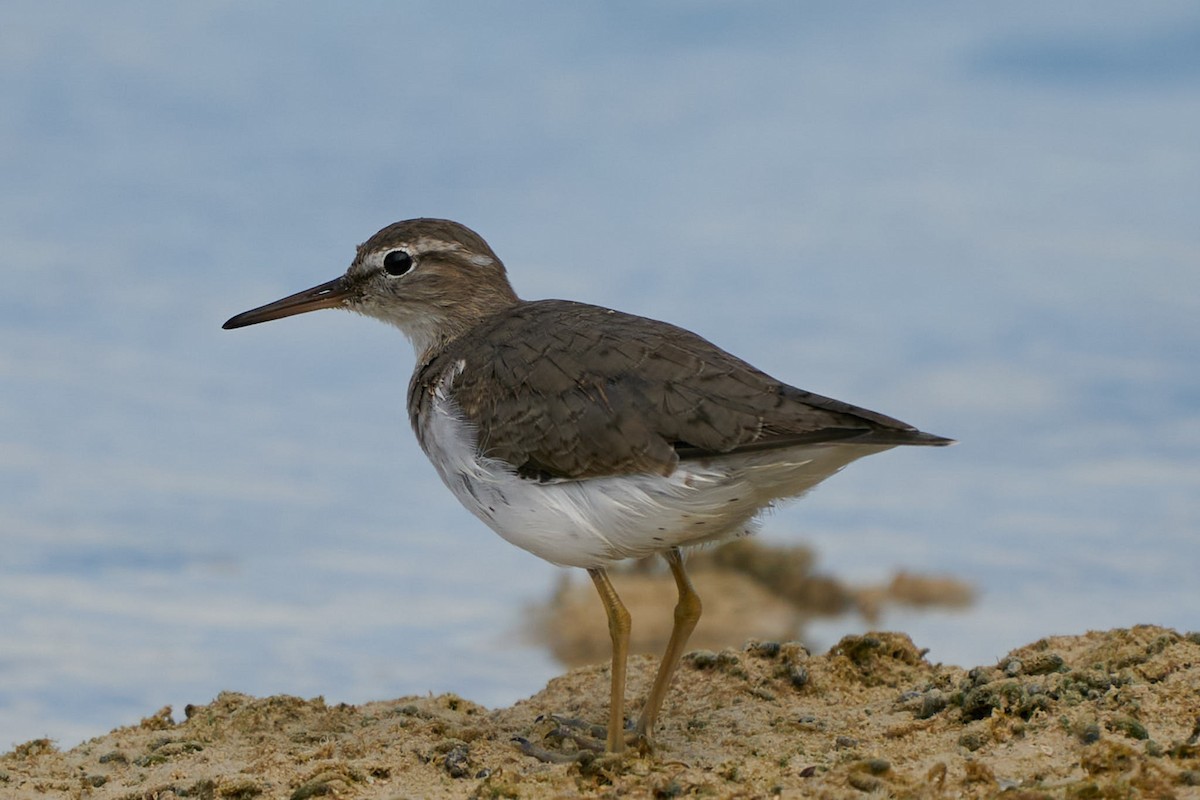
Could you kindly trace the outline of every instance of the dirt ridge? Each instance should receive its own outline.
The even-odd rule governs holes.
[[[1010,653],[995,664],[966,669],[928,663],[906,635],[882,632],[846,637],[826,654],[811,655],[799,643],[749,642],[744,648],[689,653],[667,701],[654,755],[614,759],[585,753],[571,764],[547,764],[523,755],[512,740],[518,737],[571,752],[553,715],[603,720],[609,675],[606,667],[583,667],[552,680],[543,691],[510,707],[491,710],[454,695],[411,697],[352,706],[281,696],[256,698],[227,691],[206,705],[188,706],[177,721],[169,708],[64,752],[45,739],[29,741],[0,756],[0,798],[76,798],[248,800],[252,798],[304,798],[793,797],[1041,798],[1200,797],[1200,635],[1147,626],[1043,639]],[[638,657],[630,663],[630,697],[641,697],[653,676],[654,659]]]

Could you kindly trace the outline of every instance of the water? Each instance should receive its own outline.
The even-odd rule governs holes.
[[[1197,12],[1188,4],[1012,5],[966,12],[933,2],[863,14],[848,6],[527,5],[514,10],[440,4],[170,8],[151,4],[17,6],[1,31],[0,233],[7,290],[0,299],[0,747],[46,735],[67,746],[170,705],[206,702],[223,689],[351,702],[449,690],[486,704],[506,704],[536,691],[559,669],[523,633],[525,610],[551,593],[558,571],[503,543],[453,503],[409,435],[402,401],[412,356],[398,332],[332,311],[231,333],[218,328],[229,315],[335,276],[375,228],[410,215],[452,216],[480,230],[505,260],[522,295],[580,298],[682,323],[793,383],[897,416],[963,443],[948,450],[893,451],[860,463],[766,521],[768,541],[812,543],[825,570],[855,581],[881,580],[897,569],[954,574],[979,586],[980,602],[966,613],[889,613],[879,625],[909,631],[934,660],[974,665],[1042,636],[1145,622],[1197,629],[1200,502],[1200,278]],[[866,625],[852,618],[819,624],[812,632],[819,646]]]

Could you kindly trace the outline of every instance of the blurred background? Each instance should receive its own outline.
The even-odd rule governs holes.
[[[530,695],[563,668],[527,631],[562,572],[506,544],[457,505],[414,444],[403,404],[413,353],[397,330],[329,311],[229,333],[219,327],[232,314],[340,275],[360,242],[391,221],[417,216],[452,217],[478,230],[502,256],[521,295],[585,300],[685,325],[781,378],[962,440],[951,450],[897,450],[861,462],[765,520],[763,544],[812,547],[819,570],[855,584],[884,583],[899,570],[956,577],[976,589],[969,609],[885,608],[874,621],[852,614],[812,623],[804,636],[817,649],[870,626],[908,632],[933,660],[974,666],[1043,636],[1142,623],[1200,628],[1200,12],[1194,2],[947,3],[639,2],[86,3],[15,0],[0,31],[0,750],[42,735],[68,746],[171,705],[207,702],[223,689],[353,702],[448,690],[492,706]]]

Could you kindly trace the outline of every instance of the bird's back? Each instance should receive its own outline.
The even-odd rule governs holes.
[[[950,440],[921,432],[899,420],[784,384],[691,332],[669,324],[587,304],[557,300],[522,302],[488,318],[418,367],[410,386],[409,408],[415,428],[438,388],[449,391],[462,415],[476,433],[481,454],[511,464],[523,477],[538,479],[581,479],[635,473],[671,474],[681,459],[703,459],[810,444],[841,442],[874,448],[904,444],[948,444]]]

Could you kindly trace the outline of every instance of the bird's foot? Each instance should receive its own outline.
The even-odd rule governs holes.
[[[536,721],[546,729],[541,735],[541,741],[549,744],[550,748],[543,747],[522,737],[515,738],[522,752],[541,761],[551,763],[568,763],[594,759],[602,754],[617,755],[622,754],[606,754],[606,728],[577,718],[555,715],[544,715]],[[624,738],[627,746],[642,755],[652,752],[653,746],[648,737],[635,731],[632,727],[627,727]]]
[[[626,744],[633,749],[641,756],[649,756],[655,754],[656,746],[653,740],[647,733],[643,732],[634,731],[626,735]]]

